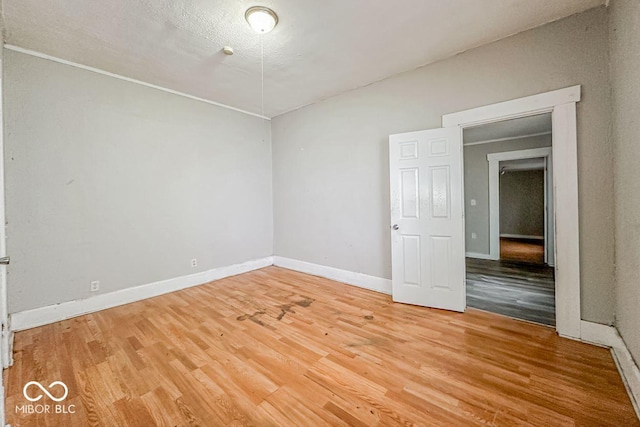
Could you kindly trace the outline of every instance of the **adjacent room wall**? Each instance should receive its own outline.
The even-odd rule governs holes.
[[[500,178],[500,235],[506,234],[517,236],[527,236],[544,237],[544,170],[506,171]]]
[[[275,118],[272,124],[273,133],[275,246],[276,255],[384,278],[391,278],[388,147],[388,134],[440,127],[443,114],[580,84],[584,95],[577,108],[580,222],[581,244],[582,319],[603,323],[612,323],[614,310],[613,209],[612,149],[608,141],[609,93],[607,39],[607,11],[603,8],[598,8],[461,54],[446,60],[386,79]]]
[[[489,219],[489,163],[487,159],[488,154],[495,153],[540,148],[551,146],[551,135],[536,136],[505,141],[474,145],[464,146],[464,165],[465,205],[465,233],[466,251],[470,253],[488,255],[490,252]],[[476,206],[471,205],[471,199],[476,200]],[[476,239],[472,239],[472,233],[476,233]]]
[[[628,348],[636,361],[640,363],[640,283],[638,276],[640,269],[640,170],[639,166],[640,152],[640,80],[639,76],[640,64],[640,3],[636,0],[613,0],[610,7],[609,36],[611,52],[612,112],[612,138],[614,142],[615,158],[614,168],[615,190],[616,283],[616,324]]]
[[[8,322],[6,276],[0,276],[0,320],[4,333],[0,335],[0,371],[8,366],[10,357],[7,357],[9,352],[5,343],[12,334],[8,329]],[[4,49],[0,48],[0,151],[0,169],[4,170],[4,135],[1,133],[4,128],[3,117],[3,101],[4,94],[2,93],[4,61]],[[5,425],[5,397],[4,380],[0,377],[0,425]],[[0,218],[3,218],[4,196],[4,189],[5,185],[4,178],[4,173],[0,177]],[[4,20],[0,18],[0,39],[4,44]],[[5,236],[0,231],[0,239],[6,240]],[[1,250],[0,256],[6,256],[5,250]],[[3,12],[2,5],[0,1],[0,16]],[[4,248],[0,242],[0,248]],[[2,335],[7,336],[6,340]],[[4,217],[0,222],[4,221]]]
[[[271,147],[268,123],[255,117],[69,66],[5,50],[5,133],[8,245],[12,260],[9,281],[9,311],[15,312],[97,295],[89,292],[91,281],[100,280],[100,294],[272,255]],[[197,259],[198,268],[191,268],[191,259]]]

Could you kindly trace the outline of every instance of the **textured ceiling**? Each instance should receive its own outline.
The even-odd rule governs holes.
[[[532,116],[502,121],[485,125],[464,129],[464,144],[469,144],[486,141],[491,141],[499,139],[520,137],[546,133],[550,133],[552,129],[552,119],[549,113]]]
[[[260,37],[248,27],[243,16],[248,7],[258,4],[270,7],[278,13],[280,22],[274,31],[264,36],[265,64],[265,115],[274,116],[290,110],[507,36],[602,4],[604,0],[311,0],[268,0],[259,2],[242,0],[3,0],[7,43],[250,111],[260,114]],[[237,54],[226,57],[220,50],[225,45],[231,45]]]

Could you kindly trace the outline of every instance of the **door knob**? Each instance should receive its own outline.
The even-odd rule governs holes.
[[[394,224],[392,227],[393,230],[398,230],[399,228],[398,224]]]

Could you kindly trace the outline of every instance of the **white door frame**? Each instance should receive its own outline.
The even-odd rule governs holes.
[[[442,119],[443,127],[458,126],[461,133],[464,128],[516,118],[546,113],[552,113],[552,150],[553,162],[555,215],[556,295],[556,329],[559,335],[580,339],[581,331],[579,231],[577,143],[576,104],[581,98],[581,89],[579,85],[549,92],[444,115]]]
[[[552,147],[543,147],[543,148],[519,150],[487,154],[487,159],[489,163],[489,229],[490,251],[490,259],[496,260],[500,260],[500,168],[499,164],[501,161],[518,160],[538,158],[544,158],[545,162],[545,171],[544,176],[545,184],[544,199],[545,213],[544,211],[545,225],[545,260],[547,260],[550,240],[547,235],[548,219],[553,217],[553,207],[547,211],[548,204],[546,186],[547,182],[553,182],[547,178],[551,173],[548,169],[547,165],[552,165]],[[552,261],[548,264],[554,266],[556,262]]]

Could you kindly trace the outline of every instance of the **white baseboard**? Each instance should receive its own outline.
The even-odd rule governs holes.
[[[621,347],[613,347],[611,350],[618,369],[621,374],[629,395],[636,411],[637,416],[640,420],[640,370],[631,355],[625,344]]]
[[[274,265],[292,270],[322,277],[367,289],[387,294],[391,294],[391,280],[335,268],[278,256],[274,256],[273,261]]]
[[[611,348],[612,355],[619,371],[638,417],[640,419],[640,370],[631,355],[624,341],[615,327],[585,321],[581,321],[581,338],[583,341],[605,346]]]
[[[582,320],[580,324],[580,340],[590,343],[606,347],[619,347],[620,345],[624,345],[615,328],[615,327],[607,325],[586,321]]]
[[[504,238],[528,239],[531,240],[544,240],[544,236],[529,235],[511,234],[500,234],[499,237]]]
[[[491,260],[496,260],[490,254],[486,254],[470,252],[466,252],[465,255],[465,257],[470,258],[482,259]]]
[[[117,306],[134,302],[191,287],[273,265],[273,257],[267,257],[238,264],[216,268],[207,271],[151,283],[91,297],[10,314],[10,325],[11,331],[17,331],[24,330]]]

